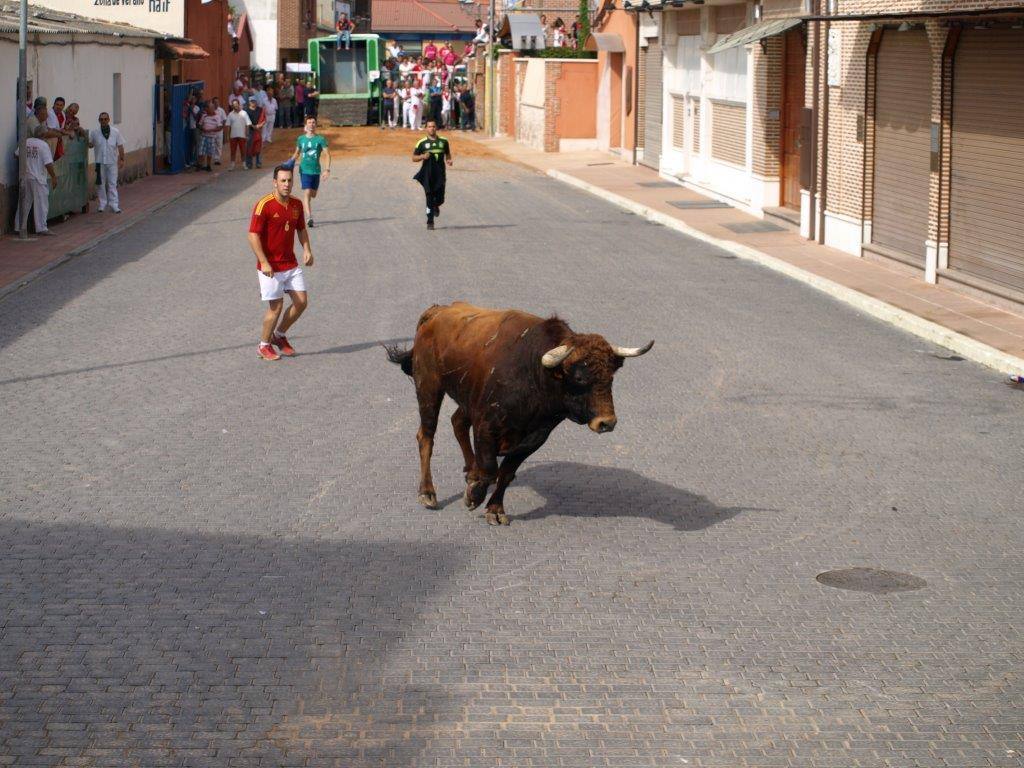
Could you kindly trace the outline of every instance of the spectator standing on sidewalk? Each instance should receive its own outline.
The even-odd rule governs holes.
[[[73,102],[67,106],[66,111],[65,131],[71,138],[83,138],[87,137],[87,133],[82,129],[78,115],[80,108],[78,104]]]
[[[283,128],[289,128],[293,127],[293,117],[295,98],[295,87],[291,82],[284,78],[277,94],[278,102],[278,127]]]
[[[311,80],[307,82],[305,97],[304,120],[311,116],[315,118],[318,116],[319,92]]]
[[[223,137],[224,123],[218,114],[213,100],[207,102],[206,109],[200,118],[199,122],[201,134],[201,146],[199,152],[199,167],[208,172],[212,170],[211,163],[214,158],[219,158],[219,147]]]
[[[294,92],[295,105],[292,118],[292,127],[301,127],[304,123],[306,85],[302,80],[297,78],[295,81]]]
[[[214,158],[214,165],[220,165],[223,157],[223,149],[225,137],[225,132],[223,129],[227,124],[227,114],[221,105],[218,97],[213,97],[212,101],[215,107],[215,111],[221,121],[222,129],[219,134],[218,151]]]
[[[121,213],[117,186],[119,170],[123,168],[125,160],[124,149],[124,141],[118,129],[111,125],[109,114],[105,112],[99,114],[99,127],[89,132],[89,147],[93,149],[95,162],[99,168],[100,182],[97,189],[99,203],[98,212],[102,213],[108,205],[115,214]],[[212,103],[207,107],[212,110]]]
[[[227,122],[231,161],[230,170],[234,170],[236,166],[235,161],[237,151],[240,162],[245,163],[248,131],[251,123],[248,113],[241,109],[241,104],[237,99],[231,102],[232,111],[228,115]]]
[[[30,210],[34,217],[35,231],[37,235],[55,235],[47,227],[48,214],[49,182],[55,187],[57,183],[57,177],[54,169],[52,153],[46,141],[35,137],[28,137],[26,144],[26,177],[21,180],[18,207],[16,213],[16,229],[20,230],[26,226]]]
[[[60,136],[60,131],[52,128],[48,126],[48,117],[49,111],[47,107],[47,102],[45,97],[37,97],[33,103],[33,112],[27,119],[27,129],[29,137],[38,138],[45,141],[50,140],[54,140]]]
[[[459,96],[461,123],[460,130],[470,130],[472,131],[476,129],[475,120],[475,97],[468,84],[462,86],[461,92]]]
[[[266,95],[266,103],[264,107],[265,122],[262,133],[263,142],[266,144],[272,143],[272,137],[276,119],[277,113],[279,109],[279,103],[276,98],[274,88],[268,88]]]
[[[262,134],[262,130],[265,123],[264,113],[255,96],[249,98],[248,108],[246,110],[250,123],[246,152],[246,169],[261,168]]]
[[[56,97],[53,102],[53,106],[48,113],[47,125],[50,129],[59,131],[62,134],[56,140],[56,144],[53,151],[54,161],[59,160],[64,154],[64,145],[63,140],[66,135],[64,128],[66,121],[66,116],[64,112],[65,100],[63,97]]]
[[[396,118],[398,93],[391,79],[387,79],[384,87],[381,92],[382,104],[382,129],[385,125],[392,129],[396,127]]]

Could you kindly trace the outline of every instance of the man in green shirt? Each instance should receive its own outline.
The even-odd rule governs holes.
[[[331,159],[328,142],[325,137],[316,133],[317,121],[315,117],[309,115],[305,120],[305,133],[298,137],[295,151],[291,159],[292,163],[299,162],[300,181],[303,192],[303,204],[308,227],[312,228],[314,224],[310,202],[316,197],[322,176],[325,182],[330,175]],[[326,166],[321,173],[320,157],[323,152],[326,159]]]
[[[415,147],[412,160],[422,165],[413,178],[423,186],[426,198],[427,229],[434,230],[434,218],[439,215],[439,209],[445,200],[446,167],[453,165],[450,146],[447,139],[438,135],[436,121],[432,119],[426,123],[427,136],[421,139]]]

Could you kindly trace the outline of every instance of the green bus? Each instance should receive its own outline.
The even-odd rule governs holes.
[[[315,75],[319,93],[319,115],[328,119],[335,125],[367,125],[378,124],[381,86],[381,58],[382,48],[379,36],[375,34],[351,34],[351,49],[338,48],[336,35],[309,39],[308,44],[308,60],[312,71]]]

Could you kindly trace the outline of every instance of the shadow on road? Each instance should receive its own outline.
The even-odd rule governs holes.
[[[322,220],[316,217],[315,222],[316,227],[320,227],[325,225],[338,224],[348,224],[373,222],[392,221],[397,217],[388,216],[386,217],[373,217],[349,219],[334,219]]]
[[[615,517],[639,517],[670,525],[680,531],[696,531],[730,519],[746,511],[756,511],[753,507],[719,507],[704,496],[650,479],[627,469],[594,466],[571,462],[552,462],[526,468],[518,474],[512,486],[526,485],[545,498],[545,504],[540,508],[518,516],[513,504],[506,498],[506,510],[514,522],[526,522],[553,516],[608,518]]]
[[[440,225],[436,228],[446,230],[473,230],[516,227],[516,224],[480,224],[476,225],[454,225],[448,226],[444,225]]]
[[[255,350],[256,345],[253,341],[248,343],[201,350],[196,350],[137,360],[91,366],[0,380],[0,386],[31,381],[127,367],[205,355],[251,348]],[[398,344],[410,342],[410,337],[358,343],[307,352],[301,352],[301,356],[328,354],[348,354],[372,348],[384,344]]]
[[[304,352],[302,356],[333,354],[348,354],[361,351],[379,346],[410,343],[412,339],[408,337],[397,338],[344,345],[308,352]]]
[[[40,750],[71,749],[74,754],[115,756],[126,765],[307,765],[313,758],[347,766],[414,766],[432,736],[457,732],[467,702],[449,688],[430,682],[438,670],[418,668],[416,651],[408,651],[426,603],[466,565],[460,550],[445,544],[264,537],[86,525],[42,525],[10,519],[0,524],[5,553],[0,565],[0,753],[17,764],[42,764]]]

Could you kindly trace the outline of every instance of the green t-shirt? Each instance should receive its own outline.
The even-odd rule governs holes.
[[[323,136],[316,134],[311,136],[304,134],[297,139],[297,145],[300,155],[300,172],[309,175],[320,175],[321,169],[319,157],[322,151],[328,148],[328,142]]]

